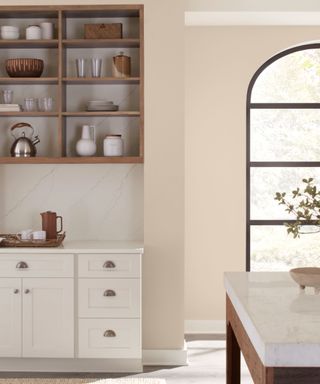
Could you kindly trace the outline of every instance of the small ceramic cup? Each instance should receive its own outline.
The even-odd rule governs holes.
[[[19,235],[21,240],[26,241],[31,240],[32,238],[32,234],[33,230],[31,229],[24,229],[26,230],[22,230],[16,235]]]
[[[46,239],[46,231],[34,231],[33,233],[32,231],[32,236],[33,240],[38,241],[45,241]]]

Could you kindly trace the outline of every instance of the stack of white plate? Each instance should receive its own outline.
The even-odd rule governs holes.
[[[112,101],[98,100],[91,100],[93,101],[89,101],[87,105],[87,111],[118,111],[119,107],[119,106],[114,104]]]

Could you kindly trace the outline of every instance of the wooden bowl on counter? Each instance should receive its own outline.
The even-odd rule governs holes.
[[[313,287],[315,291],[315,295],[320,293],[320,268],[316,267],[303,267],[301,268],[295,268],[290,270],[290,274],[292,278],[300,287],[303,291],[306,287]]]
[[[7,72],[10,77],[40,77],[42,73],[44,68],[44,64],[43,60],[39,59],[31,58],[17,58],[15,59],[7,59],[5,63],[5,67]]]

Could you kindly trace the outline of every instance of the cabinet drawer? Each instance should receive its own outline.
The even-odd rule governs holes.
[[[140,263],[141,255],[139,254],[78,254],[79,277],[105,277],[112,278],[133,277],[140,278]]]
[[[74,256],[71,254],[28,254],[19,253],[15,254],[0,254],[0,277],[73,277],[74,273],[74,266],[73,262]]]
[[[141,358],[141,338],[140,319],[81,319],[79,322],[79,345],[78,358]]]
[[[119,318],[140,318],[140,279],[79,279],[79,301],[78,305],[79,309],[79,317],[89,317],[94,318],[98,317]]]

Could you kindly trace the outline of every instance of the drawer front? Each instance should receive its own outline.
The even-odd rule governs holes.
[[[141,254],[79,254],[78,259],[79,277],[98,277],[119,278],[128,277],[139,278],[140,274]]]
[[[141,358],[141,330],[140,319],[79,319],[79,345],[78,358]]]
[[[79,310],[79,317],[89,317],[94,318],[98,317],[115,318],[140,318],[140,279],[79,279],[79,300],[78,304]]]
[[[74,256],[71,254],[28,254],[19,253],[15,254],[0,254],[0,277],[73,277],[74,273]]]

